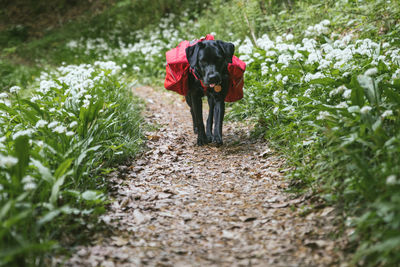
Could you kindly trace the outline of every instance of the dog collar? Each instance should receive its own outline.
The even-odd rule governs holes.
[[[195,73],[194,69],[190,67],[189,69],[190,71],[197,80],[200,81],[202,88],[203,86],[204,91],[208,90],[206,85],[205,86],[202,80],[198,78],[196,74]],[[213,88],[215,92],[219,93],[222,89],[221,85],[217,84],[219,85],[215,85],[214,87],[209,87],[212,88]]]
[[[214,91],[218,93],[218,91],[219,93],[222,89],[221,85],[215,85],[214,87]]]

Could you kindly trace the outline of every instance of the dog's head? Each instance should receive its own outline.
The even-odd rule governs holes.
[[[223,76],[227,71],[228,63],[231,63],[234,52],[234,45],[231,43],[225,42],[218,40],[217,41],[211,40],[206,40],[193,45],[186,48],[186,56],[191,67],[194,71],[198,79],[202,80],[203,84],[210,87],[214,87],[214,86],[222,83]]]

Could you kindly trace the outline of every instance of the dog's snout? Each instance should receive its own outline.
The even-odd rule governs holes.
[[[208,78],[210,84],[211,83],[219,83],[220,81],[220,76],[216,73],[212,73],[214,74],[210,74]]]

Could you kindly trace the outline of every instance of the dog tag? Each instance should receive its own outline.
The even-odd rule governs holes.
[[[214,88],[215,92],[217,92],[217,93],[221,91],[222,90],[221,85],[216,85]]]

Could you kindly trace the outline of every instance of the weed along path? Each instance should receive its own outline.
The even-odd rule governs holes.
[[[250,126],[244,124],[225,122],[223,147],[208,146],[196,147],[189,109],[180,96],[167,92],[157,91],[149,87],[134,88],[134,93],[147,101],[146,120],[159,125],[158,129],[147,133],[147,150],[129,166],[120,166],[118,171],[110,175],[112,187],[108,212],[100,218],[108,227],[108,233],[96,233],[90,246],[80,246],[66,265],[81,266],[324,266],[339,265],[345,261],[341,251],[343,241],[333,241],[329,238],[334,230],[335,212],[332,208],[322,206],[306,213],[310,196],[297,197],[285,192],[287,185],[280,170],[285,162],[271,152],[264,140],[250,138]]]

